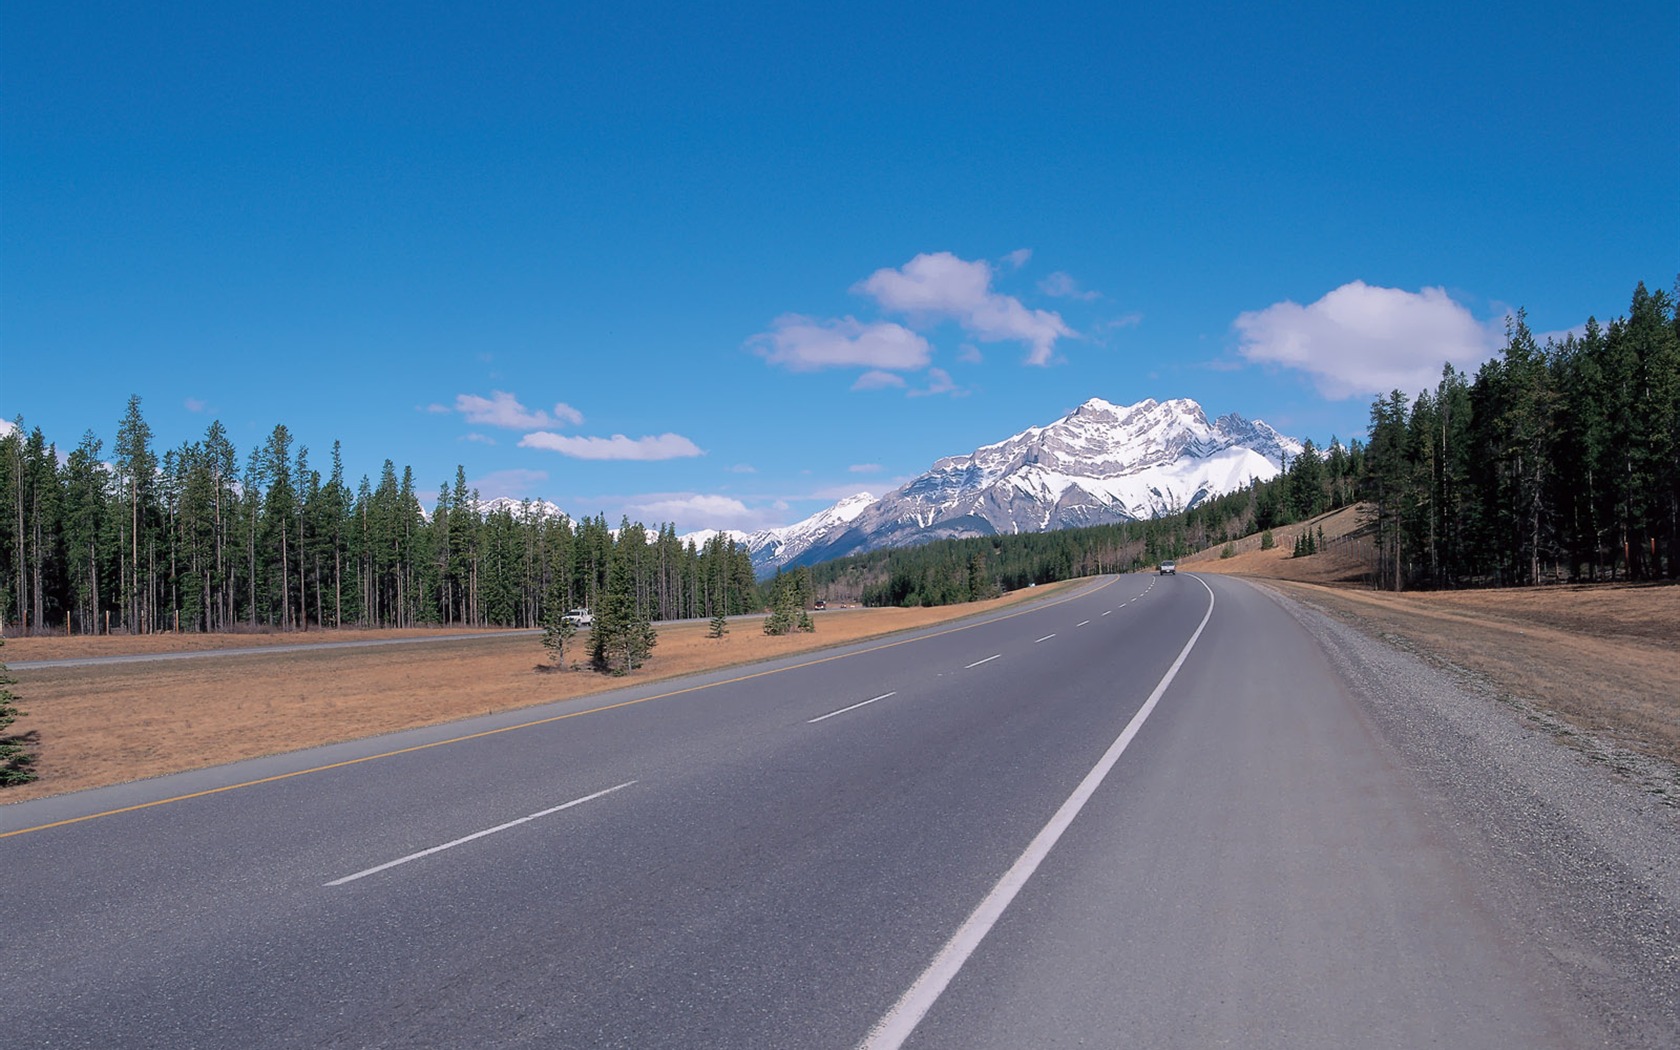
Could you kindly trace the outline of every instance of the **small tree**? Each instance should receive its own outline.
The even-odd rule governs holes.
[[[1234,557],[1236,553],[1234,543],[1227,542],[1221,550],[1220,555],[1221,559],[1228,559]]]
[[[771,609],[763,624],[764,634],[776,636],[792,633],[796,629],[804,631],[814,630],[814,625],[803,607],[803,595],[809,591],[810,581],[808,568],[789,574],[778,573],[771,583]]]
[[[717,639],[721,639],[728,631],[728,619],[722,608],[713,616],[710,622],[707,637]]]
[[[615,550],[609,569],[607,585],[591,631],[591,662],[598,671],[619,675],[628,674],[646,661],[657,640],[657,634],[648,617],[636,601],[635,582],[629,553]]]
[[[549,652],[551,662],[560,669],[566,669],[565,651],[568,644],[577,634],[577,625],[563,615],[556,609],[551,609],[543,624],[543,636],[542,643]]]
[[[17,698],[8,687],[16,682],[9,674],[4,662],[0,660],[0,787],[15,786],[35,780],[37,776],[27,768],[33,764],[34,756],[27,749],[25,741],[18,736],[3,733],[23,713],[15,706]],[[4,639],[0,637],[0,646],[4,645]]]
[[[1271,530],[1268,529],[1261,534],[1261,550],[1269,550],[1275,547],[1275,539]]]

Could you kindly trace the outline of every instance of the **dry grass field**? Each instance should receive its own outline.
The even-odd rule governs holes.
[[[766,637],[756,617],[735,620],[724,639],[709,639],[705,622],[662,626],[651,662],[629,679],[580,670],[554,671],[536,633],[507,632],[471,639],[449,631],[319,631],[306,634],[173,635],[9,639],[0,651],[0,660],[12,665],[27,661],[429,636],[454,638],[445,644],[323,648],[198,659],[13,670],[25,714],[11,729],[37,735],[37,781],[0,793],[0,802],[13,802],[607,691],[622,686],[826,648],[995,610],[1031,597],[1050,597],[1067,584],[1014,593],[990,602],[934,609],[835,610],[819,614],[815,634]],[[586,651],[580,639],[572,644],[579,661]]]
[[[1360,510],[1351,508],[1304,524],[1275,529],[1276,548],[1261,552],[1257,536],[1244,539],[1230,559],[1214,549],[1180,560],[1188,570],[1232,573],[1267,580],[1286,593],[1442,663],[1473,674],[1506,695],[1530,702],[1579,729],[1641,753],[1680,764],[1680,585],[1605,584],[1403,593],[1376,592],[1364,584],[1372,556],[1369,540],[1360,534]],[[1327,552],[1298,560],[1290,555],[1301,527],[1322,528],[1329,543]]]

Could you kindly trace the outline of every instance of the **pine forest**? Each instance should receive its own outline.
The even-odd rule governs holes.
[[[66,456],[21,418],[0,441],[0,606],[7,633],[216,632],[431,625],[537,627],[554,612],[606,604],[609,593],[645,621],[746,612],[760,602],[747,551],[719,536],[701,547],[680,541],[669,524],[653,533],[627,519],[611,530],[603,516],[574,521],[530,503],[487,509],[458,468],[453,484],[444,483],[430,514],[423,512],[411,471],[386,460],[378,480],[347,484],[336,442],[325,475],[283,424],[241,461],[222,424],[213,422],[200,440],[157,453],[138,398],[130,398],[108,457],[103,441],[90,430]]]

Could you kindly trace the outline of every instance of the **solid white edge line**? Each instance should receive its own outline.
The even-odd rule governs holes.
[[[881,695],[820,716],[807,721],[807,724],[813,724],[862,707],[887,698],[896,695],[896,691]]]
[[[1209,622],[1216,601],[1210,586],[1193,576],[1209,592],[1210,604],[1204,618],[1158,684],[1112,745],[1005,874],[956,931],[913,984],[859,1044],[859,1050],[897,1050],[901,1047],[1069,826],[1127,748],[1181,668]]]
[[[1052,633],[1041,638],[1035,640],[1034,645],[1050,639],[1056,637],[1056,633]]]
[[[970,669],[1000,658],[1002,654],[995,654],[988,657],[965,666],[965,669]]]
[[[324,887],[336,887],[454,847],[593,800],[635,784],[633,780],[616,786],[483,830],[335,880],[325,883]]]

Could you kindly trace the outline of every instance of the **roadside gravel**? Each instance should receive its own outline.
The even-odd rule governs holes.
[[[1462,856],[1485,877],[1478,894],[1520,935],[1544,946],[1590,1005],[1616,1034],[1618,1047],[1680,1047],[1680,790],[1680,769],[1577,732],[1517,699],[1503,696],[1468,672],[1424,660],[1404,649],[1401,640],[1376,638],[1259,583],[1313,634],[1366,703],[1373,729],[1394,749]]]

